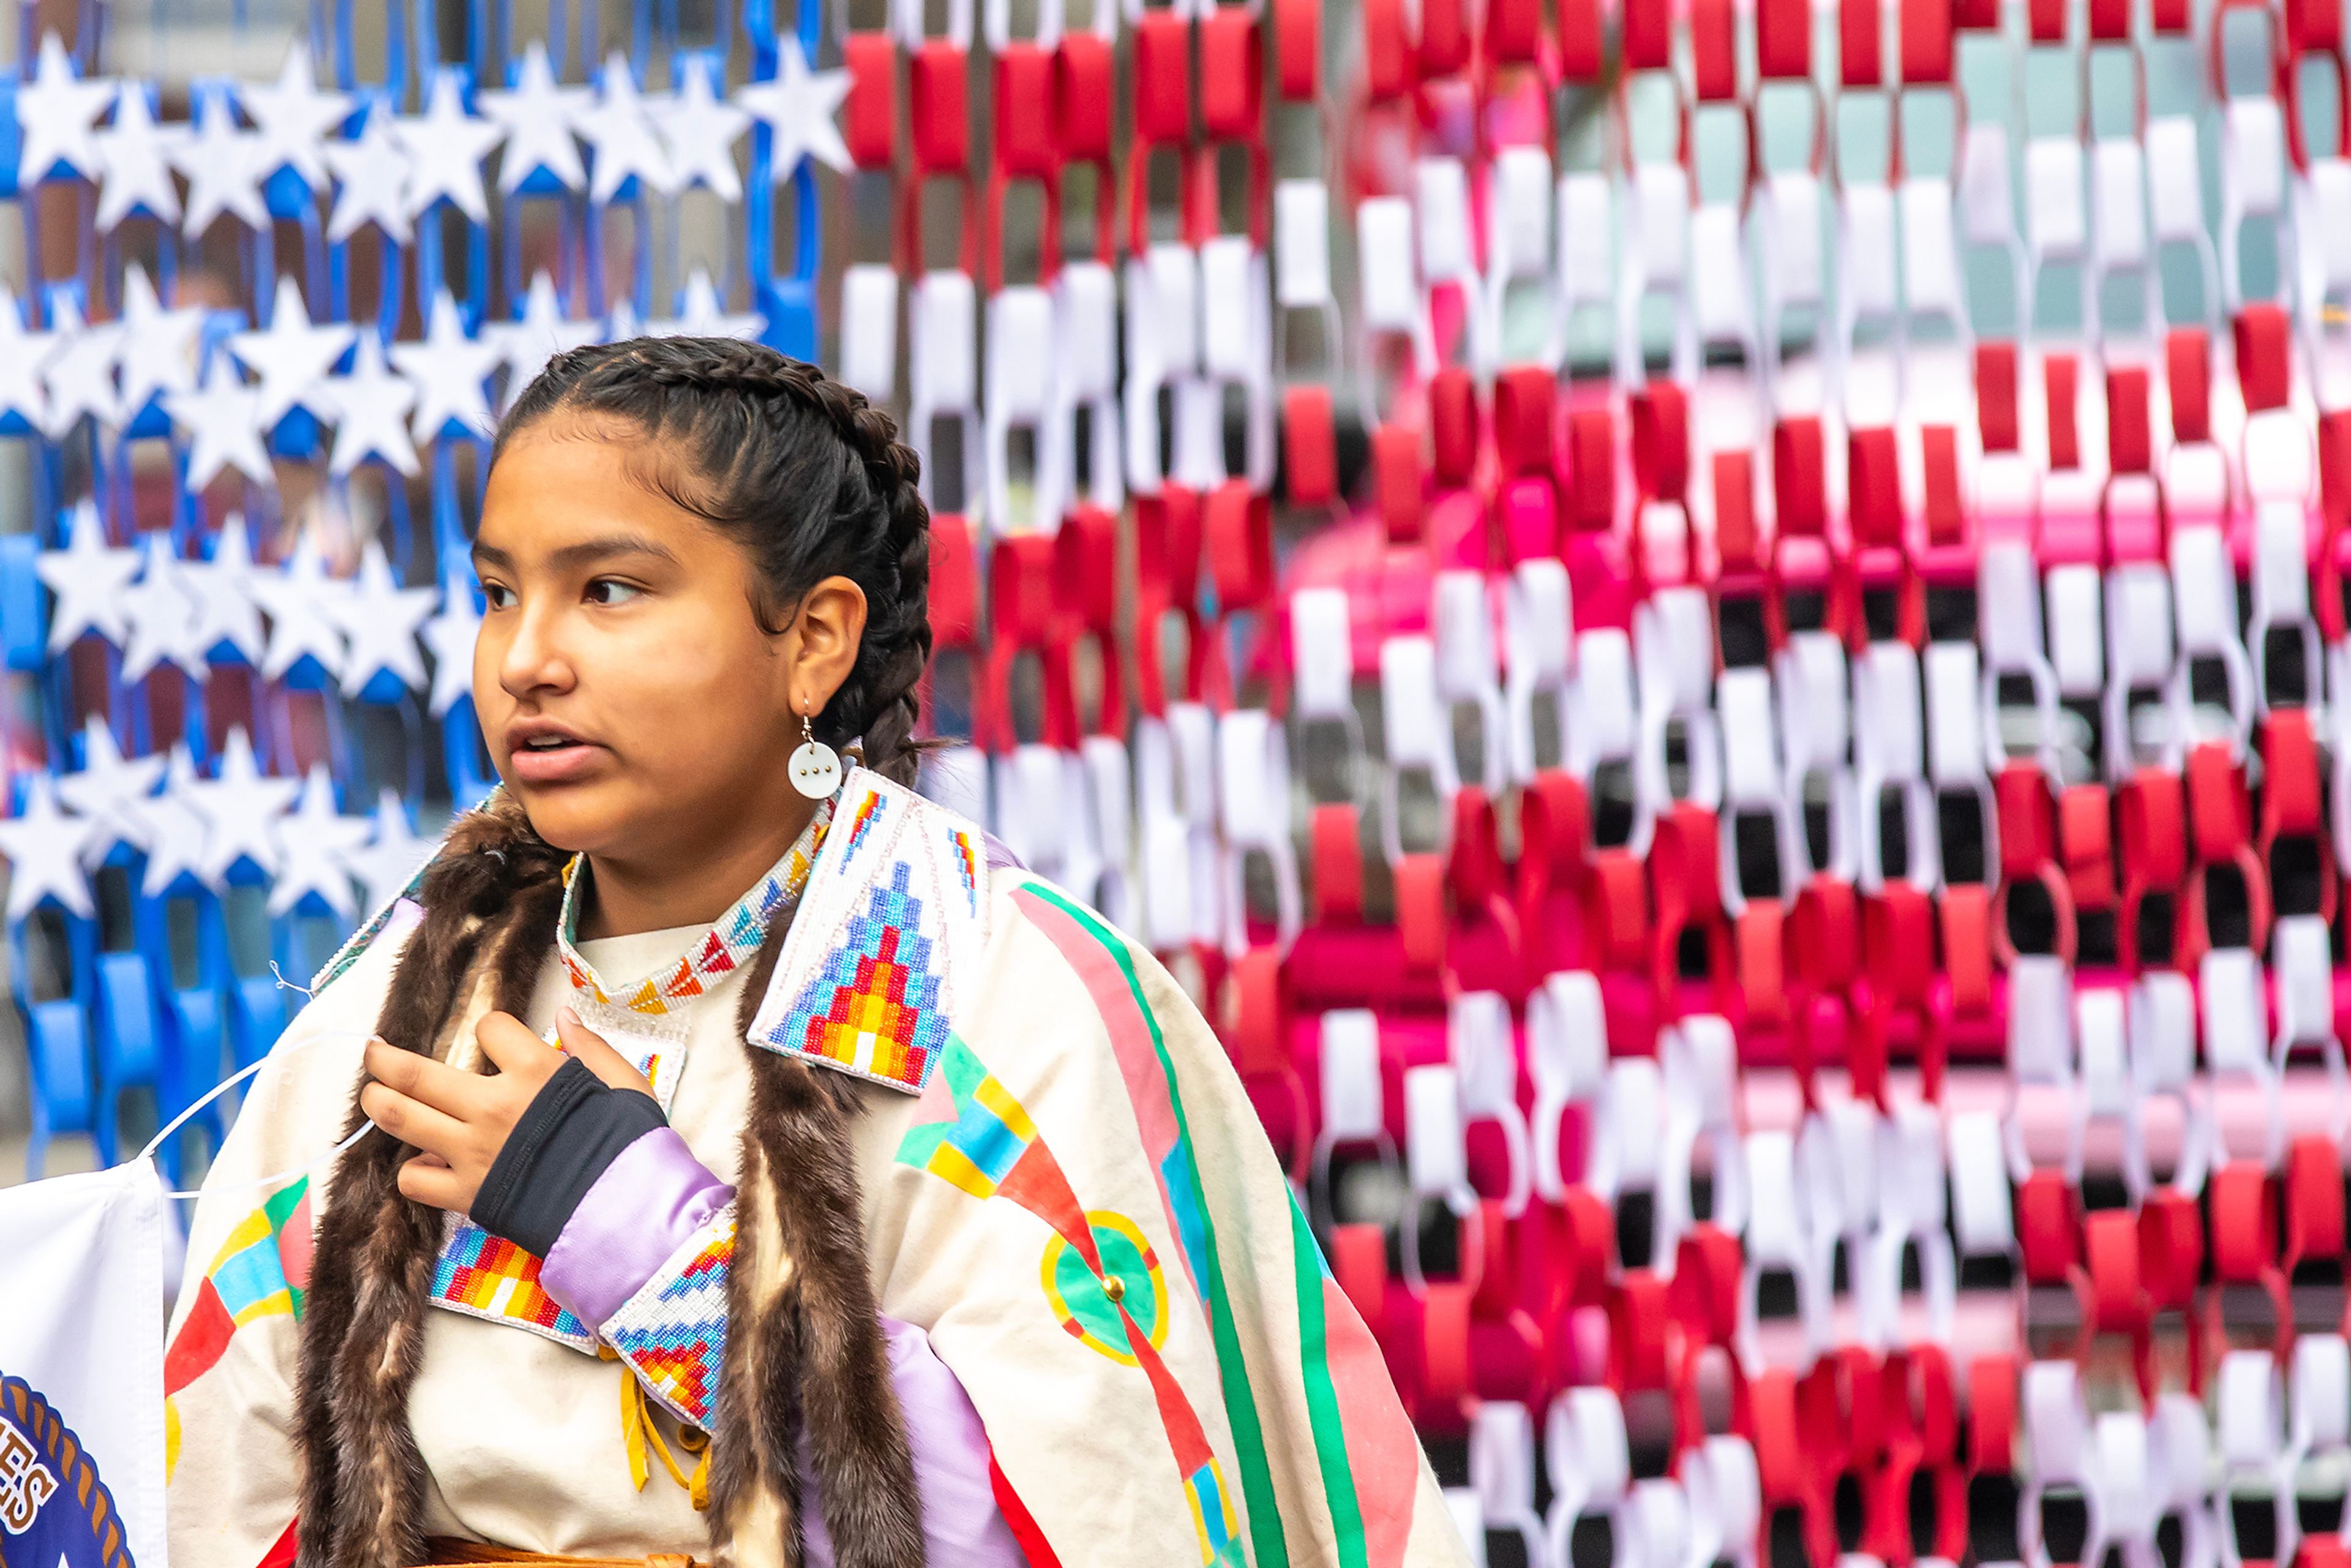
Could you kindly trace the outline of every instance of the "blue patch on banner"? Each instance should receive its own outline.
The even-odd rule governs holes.
[[[94,1460],[48,1401],[22,1379],[0,1375],[0,1564],[7,1568],[135,1568],[123,1524]]]

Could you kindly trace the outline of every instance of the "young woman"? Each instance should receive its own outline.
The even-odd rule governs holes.
[[[486,599],[473,690],[503,789],[456,822],[434,861],[336,957],[253,1091],[198,1204],[167,1371],[173,1568],[394,1568],[497,1555],[695,1555],[737,1564],[1285,1563],[1414,1564],[1467,1561],[1370,1336],[1331,1280],[1219,1043],[1150,955],[995,849],[979,829],[912,792],[916,689],[926,656],[927,519],[889,417],[808,366],[736,341],[665,339],[562,355],[521,397],[497,438],[474,558]],[[307,1180],[253,1186],[310,1161]]]

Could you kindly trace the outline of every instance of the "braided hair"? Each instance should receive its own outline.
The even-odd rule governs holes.
[[[854,580],[866,595],[868,618],[853,669],[813,725],[828,744],[862,743],[866,766],[902,784],[912,784],[917,762],[918,685],[933,644],[928,617],[928,513],[918,494],[919,457],[898,438],[894,420],[859,392],[768,347],[730,338],[643,338],[576,349],[557,356],[521,394],[499,427],[491,461],[518,434],[553,413],[624,420],[645,437],[630,465],[633,475],[659,495],[730,536],[750,554],[761,587],[754,610],[768,632],[782,631],[799,599],[822,578],[838,575]]]

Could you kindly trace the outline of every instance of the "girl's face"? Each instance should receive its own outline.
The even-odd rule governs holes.
[[[812,670],[798,625],[772,634],[753,612],[754,566],[726,534],[656,494],[627,471],[636,438],[622,427],[584,432],[560,413],[513,439],[492,469],[473,558],[487,603],[474,657],[474,695],[490,756],[539,834],[554,846],[625,862],[697,863],[746,821],[769,821],[796,803],[785,762],[801,737],[796,698],[822,704],[841,677]]]

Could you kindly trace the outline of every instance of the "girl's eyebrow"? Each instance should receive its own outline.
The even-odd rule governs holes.
[[[559,573],[572,571],[617,557],[632,555],[651,557],[674,565],[678,559],[674,549],[652,537],[635,533],[616,533],[577,542],[556,549],[546,558],[549,569]],[[505,550],[477,540],[472,548],[472,557],[477,568],[485,566],[511,570],[514,559]]]

